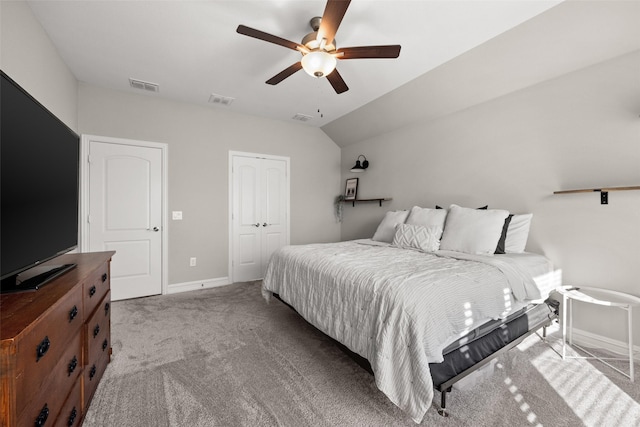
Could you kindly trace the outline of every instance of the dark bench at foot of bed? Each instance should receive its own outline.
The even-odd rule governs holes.
[[[446,409],[446,395],[452,390],[452,386],[456,383],[485,366],[498,356],[518,345],[525,339],[532,334],[543,328],[543,336],[546,336],[546,327],[550,326],[554,320],[558,318],[558,311],[559,303],[552,299],[547,299],[544,304],[539,304],[525,309],[517,316],[508,318],[501,322],[492,322],[496,325],[489,330],[487,329],[468,343],[457,346],[451,346],[445,349],[443,362],[430,364],[430,370],[435,389],[441,392],[441,404],[438,413],[443,416],[448,416]]]
[[[446,401],[447,393],[451,392],[453,385],[485,366],[498,356],[518,345],[529,336],[542,328],[544,337],[546,333],[546,327],[550,326],[558,317],[558,302],[550,298],[543,303],[526,307],[503,320],[489,322],[472,331],[463,338],[448,346],[444,351],[444,361],[440,363],[433,363],[429,365],[434,386],[441,394],[441,404],[438,413],[447,418]],[[373,375],[371,365],[367,359],[355,353],[338,341],[322,333],[336,343],[338,347],[364,369]],[[295,311],[293,307],[281,299],[276,293],[272,295]]]

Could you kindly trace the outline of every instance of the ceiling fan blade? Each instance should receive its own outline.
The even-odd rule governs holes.
[[[322,38],[326,39],[326,44],[332,44],[336,33],[349,5],[351,0],[328,0],[323,14],[318,32],[317,40],[321,42]]]
[[[242,25],[239,25],[236,31],[241,34],[258,39],[289,48],[293,50],[298,50],[299,44],[265,32]]]
[[[383,46],[373,46],[351,47],[342,48],[338,49],[336,53],[343,53],[343,55],[336,55],[337,59],[352,59],[375,58],[398,58],[400,53],[401,45],[385,45]]]
[[[349,89],[345,82],[339,73],[337,69],[333,69],[335,70],[326,76],[326,77],[338,95],[349,90]]]
[[[296,72],[303,68],[301,62],[297,62],[282,71],[274,76],[270,79],[265,82],[271,85],[275,85],[279,83]]]

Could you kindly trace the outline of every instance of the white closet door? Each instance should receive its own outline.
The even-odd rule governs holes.
[[[274,251],[288,243],[288,189],[287,164],[285,160],[234,155],[232,159],[232,272],[233,282],[256,280],[263,278],[269,258]]]
[[[262,270],[261,253],[261,217],[260,206],[261,202],[260,183],[260,159],[236,156],[233,160],[233,241],[233,281],[247,281],[259,278]]]
[[[264,159],[262,162],[262,187],[261,192],[263,200],[262,205],[262,248],[261,252],[262,264],[262,268],[260,277],[264,277],[268,261],[273,252],[282,247],[288,244],[287,233],[288,226],[287,221],[288,217],[287,206],[287,201],[285,192],[287,187],[286,182],[287,177],[286,172],[286,162],[279,160]]]

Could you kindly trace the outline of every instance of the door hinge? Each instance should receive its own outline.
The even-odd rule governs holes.
[[[91,164],[92,163],[92,159],[91,155],[88,155],[87,158],[87,163]]]
[[[87,215],[87,223],[91,223],[91,215]]]

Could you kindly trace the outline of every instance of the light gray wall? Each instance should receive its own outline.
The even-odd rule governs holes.
[[[207,108],[165,100],[152,95],[145,95],[109,90],[81,83],[79,87],[79,129],[81,133],[167,143],[169,147],[169,211],[183,210],[183,221],[169,221],[169,284],[228,277],[228,154],[230,150],[291,157],[291,244],[336,241],[340,239],[340,226],[333,217],[333,201],[340,185],[340,148],[319,129],[294,123],[288,123],[238,114],[215,107]],[[189,267],[189,257],[198,257],[197,267]]]
[[[409,126],[413,123],[444,116],[516,91],[640,49],[640,2],[630,1],[607,0],[603,1],[565,1],[509,30],[462,54],[354,111],[333,121],[321,128],[340,146],[344,146]],[[425,54],[439,44],[437,40],[425,41]],[[402,61],[402,53],[397,61]]]
[[[366,138],[342,150],[342,167],[339,149],[318,129],[237,115],[228,112],[157,100],[152,97],[114,92],[77,83],[25,2],[0,2],[0,67],[75,131],[169,143],[169,210],[184,210],[185,220],[170,223],[170,284],[227,276],[227,159],[229,150],[257,152],[291,157],[292,243],[338,240],[371,236],[385,210],[455,203],[470,206],[488,205],[513,211],[535,213],[528,250],[543,252],[563,269],[566,283],[604,287],[638,294],[640,223],[640,192],[611,192],[609,206],[600,206],[597,194],[553,196],[556,189],[640,184],[640,79],[640,54],[636,52],[507,95],[465,110],[429,119],[411,114],[412,123],[397,123],[389,133],[366,133]],[[345,172],[362,152],[373,164],[360,178],[360,197],[394,197],[382,209],[374,205],[345,206],[345,221],[340,231],[332,216],[333,197],[344,187]],[[624,340],[621,317],[589,312],[578,319],[578,327]],[[366,120],[384,120],[384,111],[371,115],[364,109],[348,122],[348,127],[372,128]],[[195,268],[187,267],[190,255],[206,261]],[[403,107],[421,109],[420,104]],[[640,332],[638,316],[634,328]],[[421,103],[430,101],[426,93]]]
[[[405,126],[391,132],[363,140],[342,149],[343,179],[357,175],[347,172],[359,154],[365,154],[372,164],[360,177],[359,197],[393,197],[393,201],[380,208],[375,205],[346,206],[342,231],[342,240],[372,236],[385,211],[393,209],[407,209],[414,205],[433,207],[436,203],[445,207],[452,203],[473,207],[488,204],[490,208],[504,208],[516,213],[532,212],[534,216],[527,250],[547,255],[563,272],[565,282],[572,285],[603,287],[639,295],[640,256],[640,191],[616,192],[609,193],[609,205],[600,205],[598,193],[567,195],[552,195],[555,190],[617,186],[640,185],[640,50],[632,53],[556,78],[459,112]],[[624,341],[626,328],[621,312],[585,311],[577,318],[576,327]],[[635,316],[635,342],[640,342],[640,316]]]
[[[228,273],[227,185],[228,150],[288,156],[291,160],[291,244],[340,240],[340,228],[333,218],[333,200],[340,185],[340,149],[321,130],[293,123],[284,123],[235,114],[213,108],[209,109],[161,100],[154,97],[116,92],[79,84],[24,1],[0,1],[0,65],[3,70],[76,132],[169,143],[169,209],[184,211],[184,221],[170,221],[169,240],[169,284],[225,277]],[[195,255],[199,261],[197,267],[189,268],[187,259]]]
[[[77,132],[77,80],[63,61],[47,35],[41,26],[35,19],[27,3],[23,1],[0,1],[0,68],[9,76],[73,130]]]

